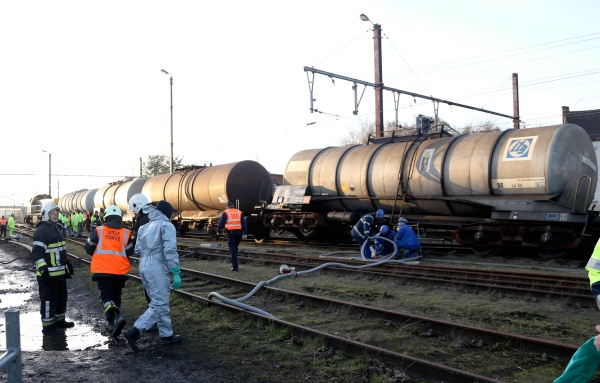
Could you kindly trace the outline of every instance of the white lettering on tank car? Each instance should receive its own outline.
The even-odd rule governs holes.
[[[546,180],[545,182],[545,177],[531,177],[527,178],[501,179],[492,179],[492,189],[516,189],[525,188],[545,188]]]

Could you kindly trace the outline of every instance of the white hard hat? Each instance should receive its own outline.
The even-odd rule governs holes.
[[[122,213],[119,207],[115,205],[111,205],[107,207],[104,213],[104,217],[106,218],[106,217],[115,215],[116,216],[122,217]]]
[[[133,211],[137,215],[141,209],[145,206],[149,205],[150,203],[149,199],[143,194],[139,193],[137,193],[132,196],[129,201],[129,210]]]
[[[41,213],[42,217],[42,221],[46,221],[49,220],[49,212],[56,209],[56,210],[60,210],[60,207],[53,202],[51,200],[50,202],[46,202],[42,207]]]

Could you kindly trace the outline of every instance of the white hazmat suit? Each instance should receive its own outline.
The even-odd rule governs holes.
[[[170,313],[169,303],[171,283],[170,278],[170,269],[179,267],[179,260],[176,242],[176,229],[167,217],[158,210],[152,207],[146,207],[143,211],[150,210],[148,215],[150,222],[139,229],[136,245],[135,253],[140,254],[139,272],[144,286],[151,300],[150,305],[143,315],[138,318],[134,325],[142,334],[148,331],[156,322],[161,338],[169,337],[173,335]]]

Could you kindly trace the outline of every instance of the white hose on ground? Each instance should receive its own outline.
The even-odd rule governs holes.
[[[240,308],[263,315],[270,318],[277,319],[274,315],[252,306],[240,303],[251,297],[265,285],[271,285],[281,278],[294,277],[314,272],[327,267],[341,267],[353,269],[361,269],[380,265],[386,263],[399,263],[409,265],[417,265],[420,263],[414,261],[421,257],[415,257],[408,260],[400,260],[392,259],[395,255],[397,251],[397,247],[394,242],[394,252],[390,255],[383,258],[375,259],[364,259],[372,262],[368,264],[357,266],[349,265],[338,262],[328,262],[308,270],[302,271],[298,271],[294,270],[287,274],[281,274],[267,281],[262,281],[256,285],[254,289],[246,295],[240,298],[234,299],[227,298],[217,292],[211,292],[208,296],[209,300],[215,300]],[[371,241],[365,241],[366,244]],[[363,252],[361,247],[361,256]],[[386,239],[391,242],[393,241]]]
[[[379,239],[382,239],[391,243],[392,243],[393,247],[393,252],[388,255],[376,259],[370,258],[365,257],[365,247],[367,246],[371,247],[371,240],[375,240],[375,236],[371,237],[369,237],[362,245],[360,249],[361,258],[366,261],[384,260],[391,259],[395,257],[399,249],[395,241],[393,241],[387,238],[383,237],[379,237]]]

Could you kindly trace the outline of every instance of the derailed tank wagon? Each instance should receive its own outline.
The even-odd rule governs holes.
[[[282,185],[258,162],[246,161],[216,166],[188,168],[146,179],[132,179],[95,189],[80,191],[63,196],[58,204],[64,210],[102,210],[112,204],[119,205],[129,223],[133,217],[127,210],[129,198],[136,193],[144,193],[154,204],[164,198],[176,208],[172,220],[182,233],[195,228],[213,234],[228,200],[235,202],[246,216],[251,234],[259,241],[271,233],[292,232],[300,238],[339,241],[350,238],[350,229],[363,214],[383,208],[390,223],[394,224],[401,215],[424,229],[440,229],[452,232],[455,242],[471,247],[479,254],[489,254],[508,246],[529,247],[545,258],[559,258],[576,249],[588,234],[598,235],[592,228],[596,215],[589,208],[594,196],[598,179],[598,166],[594,147],[587,133],[577,125],[565,124],[545,127],[453,136],[427,132],[418,136],[382,138],[371,144],[304,150],[293,155],[286,166]]]
[[[172,204],[175,210],[171,219],[182,234],[191,229],[203,230],[214,235],[221,215],[225,208],[228,200],[236,203],[246,216],[250,232],[259,240],[268,235],[252,214],[256,206],[269,199],[273,182],[265,167],[254,161],[242,161],[240,162],[214,166],[192,167],[178,170],[172,174],[165,174],[148,178],[128,179],[118,182],[111,183],[96,189],[82,190],[66,194],[58,202],[60,209],[69,213],[77,210],[102,213],[110,205],[117,205],[123,213],[123,221],[131,225],[134,218],[133,213],[128,211],[128,201],[134,194],[142,193],[154,204],[161,200],[165,200]]]
[[[425,228],[442,228],[454,230],[454,240],[482,254],[491,254],[505,246],[529,246],[544,258],[558,258],[578,247],[590,226],[592,217],[589,207],[595,193],[598,177],[597,159],[591,140],[585,131],[577,125],[565,124],[553,126],[444,137],[433,133],[399,141],[393,138],[376,144],[324,148],[300,151],[291,158],[284,173],[284,186],[277,187],[273,201],[268,206],[263,218],[264,225],[275,230],[289,230],[304,238],[346,234],[362,214],[382,208],[392,224],[402,215]]]
[[[262,239],[266,234],[256,220],[251,214],[257,205],[267,200],[272,191],[272,180],[267,170],[257,162],[250,160],[215,166],[196,168],[158,176],[150,178],[143,186],[142,193],[154,202],[164,199],[172,204],[176,211],[177,216],[172,218],[177,221],[180,232],[184,232],[190,229],[204,230],[209,233],[215,233],[221,214],[225,209],[228,200],[234,202],[245,215],[249,229],[257,239]]]

